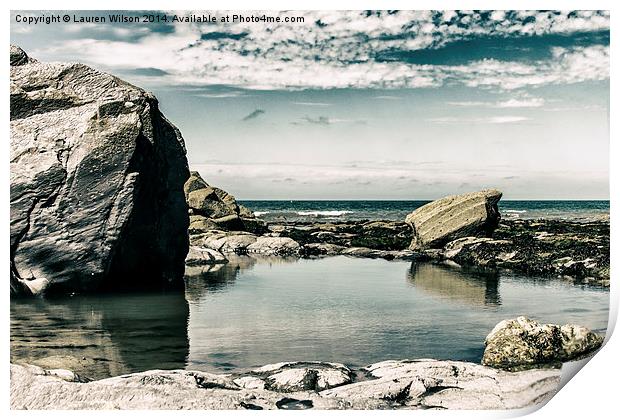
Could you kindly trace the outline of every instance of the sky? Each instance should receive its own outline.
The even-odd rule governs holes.
[[[609,12],[598,11],[404,11],[210,12],[166,11],[167,23],[75,23],[29,24],[16,21],[17,17],[62,14],[90,17],[116,14],[102,11],[62,12],[11,12],[11,41],[37,60],[81,62],[113,74],[155,93],[166,116],[181,130],[186,142],[191,170],[198,170],[209,183],[225,189],[240,199],[428,199],[487,188],[499,188],[507,199],[609,199]],[[185,17],[211,15],[218,19],[235,14],[304,18],[302,23],[189,23],[169,21],[172,16]],[[141,17],[141,12],[117,12]]]

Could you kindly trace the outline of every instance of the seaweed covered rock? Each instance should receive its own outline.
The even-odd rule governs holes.
[[[81,292],[99,290],[139,289],[183,286],[184,261],[188,250],[188,215],[183,186],[189,175],[185,146],[179,130],[160,113],[157,100],[152,94],[110,75],[80,64],[42,63],[30,58],[18,46],[10,48],[10,215],[11,294],[51,292]]]
[[[409,248],[413,250],[442,246],[448,242],[466,236],[490,236],[499,223],[500,215],[498,208],[498,203],[502,195],[499,190],[490,189],[471,193],[445,197],[427,204],[417,209],[406,217],[406,223],[412,228],[413,238]]]
[[[550,324],[541,324],[525,317],[517,317],[519,318],[502,321],[490,332],[485,341],[486,345],[481,364],[509,370],[519,369],[572,360],[597,350],[602,344],[604,338],[584,327],[569,324],[561,326]]]
[[[515,220],[513,221],[502,221],[494,233],[493,239],[469,237],[458,239],[446,244],[442,251],[442,256],[464,266],[474,266],[492,268],[510,269],[530,275],[540,275],[569,276],[580,282],[608,286],[610,273],[609,221],[574,222],[561,220]]]

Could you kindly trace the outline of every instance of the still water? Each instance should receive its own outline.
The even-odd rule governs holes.
[[[574,284],[568,280],[535,278],[512,275],[466,271],[432,264],[350,258],[341,256],[314,260],[238,258],[210,271],[194,270],[187,275],[185,294],[148,294],[81,296],[59,299],[15,300],[11,301],[11,358],[52,366],[68,366],[92,379],[149,369],[189,368],[214,372],[231,372],[286,360],[319,360],[340,362],[357,367],[381,360],[426,357],[479,362],[482,355],[485,335],[502,319],[525,315],[546,323],[578,323],[604,334],[608,318],[609,292],[605,289]]]

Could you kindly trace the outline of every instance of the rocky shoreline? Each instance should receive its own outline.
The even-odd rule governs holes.
[[[424,206],[410,214],[406,221],[370,220],[331,222],[288,222],[266,223],[255,216],[251,210],[237,204],[233,196],[206,183],[197,172],[192,172],[192,176],[186,184],[186,196],[190,209],[190,251],[186,264],[190,266],[218,264],[226,263],[226,254],[258,254],[312,258],[339,255],[362,258],[381,258],[389,260],[429,261],[487,270],[507,270],[526,275],[564,277],[577,282],[609,287],[609,245],[610,229],[609,220],[581,222],[549,219],[529,220],[502,220],[497,205],[501,192],[490,190],[441,199]]]
[[[559,387],[561,362],[587,357],[602,345],[603,338],[584,327],[573,325],[543,325],[524,317],[500,322],[486,338],[484,355],[481,363],[427,359],[382,361],[355,370],[343,364],[317,361],[283,362],[258,367],[246,372],[220,375],[188,370],[152,370],[93,381],[70,370],[61,368],[47,369],[24,363],[11,363],[11,409],[275,409],[392,409],[397,408],[420,409],[516,409],[543,403],[553,396]]]
[[[11,409],[246,409],[251,410],[280,409],[516,409],[543,403],[553,396],[560,382],[560,371],[556,369],[538,369],[513,373],[465,362],[456,362],[422,359],[417,360],[387,361],[376,363],[355,371],[341,364],[320,362],[291,362],[264,366],[243,374],[229,375],[216,375],[203,372],[183,370],[157,370],[119,376],[86,383],[71,371],[60,369],[46,370],[30,365],[11,364]]]

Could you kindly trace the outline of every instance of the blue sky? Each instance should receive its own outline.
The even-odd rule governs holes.
[[[609,13],[603,12],[494,11],[320,12],[282,12],[304,17],[304,23],[286,24],[75,24],[29,25],[15,23],[15,14],[41,15],[32,12],[12,12],[11,39],[35,58],[46,61],[79,61],[113,73],[156,93],[166,115],[180,128],[187,142],[189,163],[209,181],[244,199],[427,199],[489,187],[502,188],[507,199],[607,199],[609,195]],[[83,14],[107,16],[108,12],[79,12]]]

